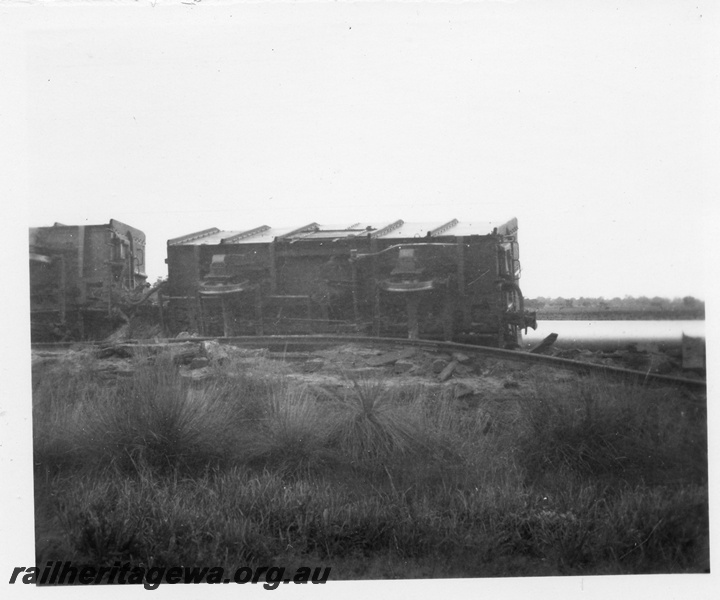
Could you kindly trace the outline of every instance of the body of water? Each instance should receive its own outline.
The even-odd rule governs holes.
[[[591,321],[569,320],[539,320],[537,330],[528,329],[527,334],[523,336],[523,346],[532,347],[552,333],[558,333],[558,339],[554,345],[565,347],[604,348],[609,349],[623,347],[635,343],[655,343],[667,347],[680,345],[683,333],[691,337],[705,337],[705,321],[701,320],[623,320],[617,321],[601,320]]]

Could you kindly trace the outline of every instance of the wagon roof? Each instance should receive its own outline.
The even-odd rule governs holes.
[[[322,240],[339,240],[368,235],[383,239],[403,239],[424,237],[486,235],[491,234],[495,230],[500,234],[507,235],[514,234],[517,230],[517,219],[513,218],[508,221],[493,222],[483,221],[459,221],[455,219],[439,222],[406,222],[402,220],[386,222],[367,222],[332,224],[311,223],[289,227],[273,227],[266,225],[259,226],[249,229],[232,230],[208,229],[168,240],[168,245],[209,245],[232,244],[255,244],[270,243],[276,239],[284,239],[292,242]]]

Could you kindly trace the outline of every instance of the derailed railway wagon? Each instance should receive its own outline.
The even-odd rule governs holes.
[[[30,298],[32,341],[99,339],[108,334],[120,322],[128,319],[124,311],[140,300],[146,287],[145,260],[145,236],[142,231],[111,218],[108,224],[90,225],[65,225],[57,223],[52,226],[29,229],[30,265]]]
[[[347,334],[453,340],[502,347],[517,347],[523,329],[536,326],[534,313],[527,313],[519,284],[520,272],[517,219],[499,223],[473,223],[454,220],[443,223],[357,223],[350,225],[323,225],[315,223],[293,228],[274,228],[266,225],[244,230],[222,231],[214,227],[167,241],[168,280],[160,300],[169,333],[190,332],[213,336],[296,334]]]

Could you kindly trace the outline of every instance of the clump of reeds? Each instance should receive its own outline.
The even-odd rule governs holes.
[[[537,383],[535,394],[521,402],[517,453],[530,479],[548,472],[611,477],[621,480],[654,482],[658,477],[684,477],[691,473],[701,476],[707,470],[706,419],[703,403],[686,398],[677,390],[623,383],[599,376],[579,379],[561,393],[547,381]]]
[[[318,405],[316,398],[305,387],[278,379],[271,387],[264,403],[263,414],[250,462],[288,474],[317,470],[332,458],[326,447],[332,431],[332,421],[326,409]]]
[[[334,420],[332,438],[338,450],[355,461],[376,461],[410,453],[416,453],[422,448],[423,440],[420,434],[420,424],[417,412],[412,409],[412,405],[397,403],[398,392],[381,380],[361,378],[351,380],[352,388],[334,403]]]
[[[259,418],[254,387],[237,380],[220,388],[199,389],[181,375],[171,356],[160,354],[149,361],[147,356],[138,358],[132,376],[110,385],[92,379],[79,383],[77,379],[52,376],[48,382],[39,382],[34,397],[35,445],[36,463],[48,466],[70,461],[85,468],[116,468],[125,472],[136,470],[142,465],[160,469],[200,470],[222,464],[230,464],[249,447],[253,432],[252,422]]]

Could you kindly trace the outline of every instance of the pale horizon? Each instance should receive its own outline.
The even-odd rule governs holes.
[[[559,2],[430,4],[349,3],[172,5],[146,11],[107,5],[102,12],[75,5],[39,13],[27,26],[23,70],[26,136],[28,226],[103,223],[115,218],[146,232],[149,280],[164,276],[166,240],[212,226],[220,229],[365,221],[492,221],[518,218],[523,292],[527,297],[706,296],[703,230],[716,212],[712,199],[717,141],[715,24],[710,15],[679,1],[651,5]]]

